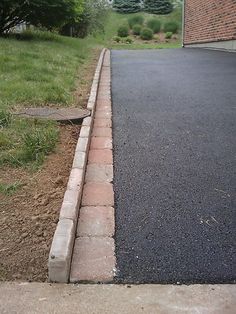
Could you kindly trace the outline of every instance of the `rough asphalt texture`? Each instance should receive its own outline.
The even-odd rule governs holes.
[[[116,215],[116,229],[117,281],[135,283],[230,283],[236,280],[235,236],[236,228],[235,202],[236,182],[236,54],[227,52],[187,49],[144,51],[112,51],[112,89],[113,105],[115,174],[114,179]]]

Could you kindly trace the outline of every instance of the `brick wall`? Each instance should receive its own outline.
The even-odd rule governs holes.
[[[210,42],[226,40],[236,40],[236,0],[185,0],[185,21],[184,40],[184,44],[188,44]]]

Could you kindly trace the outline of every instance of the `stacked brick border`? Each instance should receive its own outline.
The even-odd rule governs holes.
[[[103,62],[106,51],[104,48],[101,53],[95,73],[88,102],[87,107],[91,112],[91,116],[84,119],[81,129],[75,153],[73,164],[64,198],[60,212],[59,220],[53,239],[50,251],[48,263],[48,274],[50,282],[68,283],[69,279],[71,265],[72,253],[75,240],[78,217],[85,177],[86,165],[87,163],[94,117],[99,84]]]
[[[115,245],[114,241],[115,225],[114,195],[113,186],[113,158],[112,135],[112,115],[111,92],[111,79],[110,56],[110,51],[107,51],[104,58],[96,105],[95,116],[91,142],[86,173],[81,206],[72,260],[70,279],[70,283],[109,283],[113,281],[116,271]]]

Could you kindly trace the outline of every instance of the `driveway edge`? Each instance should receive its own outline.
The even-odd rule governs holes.
[[[72,169],[70,174],[66,192],[65,193],[59,217],[59,221],[53,238],[48,261],[48,276],[50,282],[67,283],[68,284],[71,264],[72,252],[75,240],[77,223],[85,177],[86,166],[87,162],[94,116],[99,84],[106,49],[103,49],[100,56],[94,76],[87,107],[91,112],[91,116],[84,119],[77,144]]]
[[[103,63],[96,104],[94,123],[92,133],[91,143],[89,151],[88,163],[86,169],[85,181],[82,198],[81,207],[79,214],[77,230],[72,259],[70,278],[70,283],[109,283],[113,282],[116,272],[115,241],[114,243],[115,223],[114,194],[113,183],[113,156],[112,133],[112,114],[111,91],[111,78],[110,51],[106,51]]]

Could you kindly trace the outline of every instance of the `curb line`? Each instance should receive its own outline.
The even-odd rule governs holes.
[[[70,283],[101,283],[105,284],[112,283],[116,274],[115,237],[115,211],[114,206],[113,167],[112,122],[111,82],[111,60],[110,51],[106,51],[103,62],[96,104],[91,142],[89,150],[88,164],[86,168],[85,183],[83,191],[81,206],[79,213],[76,237],[73,252],[70,273]]]
[[[48,260],[48,276],[50,282],[68,283],[70,271],[73,247],[76,235],[76,230],[78,217],[85,177],[86,166],[87,162],[92,130],[99,84],[101,73],[103,63],[106,49],[102,49],[95,73],[88,102],[87,107],[91,112],[91,116],[83,120],[81,129],[75,152],[73,164],[64,198],[60,212],[59,219],[53,239]]]

